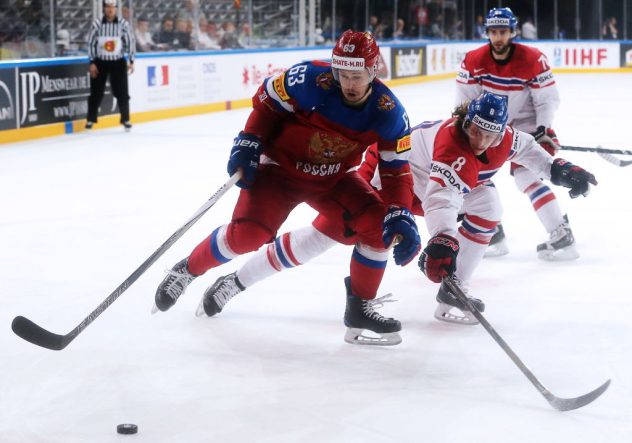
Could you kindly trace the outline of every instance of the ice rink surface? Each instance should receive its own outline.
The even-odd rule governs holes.
[[[216,319],[196,319],[193,312],[206,286],[243,263],[244,256],[197,279],[171,311],[150,316],[155,290],[167,269],[190,252],[213,228],[228,221],[238,192],[233,188],[223,199],[65,350],[57,352],[39,348],[16,337],[10,329],[11,319],[20,314],[59,334],[68,333],[178,228],[227,180],[225,165],[233,136],[243,127],[249,109],[136,125],[129,135],[115,128],[0,147],[0,275],[2,308],[0,312],[0,443],[202,442],[628,442],[632,431],[632,330],[631,236],[632,204],[629,194],[632,168],[619,168],[590,153],[565,152],[560,155],[591,170],[600,182],[588,198],[570,199],[564,189],[555,188],[563,210],[569,214],[581,257],[574,262],[548,263],[537,260],[535,246],[547,238],[527,199],[517,191],[506,166],[495,178],[505,209],[503,220],[511,253],[504,257],[485,260],[472,281],[471,292],[487,303],[487,319],[555,396],[572,397],[588,392],[610,377],[613,385],[601,398],[583,409],[564,413],[553,410],[482,328],[444,324],[433,319],[437,286],[429,282],[413,262],[403,269],[390,262],[380,293],[392,292],[399,301],[380,310],[403,321],[403,344],[388,348],[353,346],[343,342],[344,285],[351,249],[340,245],[306,265],[264,281],[236,297]],[[629,106],[632,101],[632,76],[628,74],[558,74],[562,102],[554,126],[563,144],[631,149]],[[453,80],[394,88],[414,123],[449,117],[454,94]],[[307,225],[315,213],[302,205],[292,214],[283,229]],[[117,436],[116,424],[130,422],[140,426],[137,436]],[[428,241],[422,218],[422,242]]]

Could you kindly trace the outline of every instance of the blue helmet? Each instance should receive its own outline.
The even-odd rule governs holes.
[[[489,92],[484,92],[469,103],[467,113],[465,117],[465,125],[473,124],[488,132],[503,134],[508,120],[507,97]]]
[[[486,17],[485,24],[485,29],[494,28],[503,28],[507,27],[510,28],[511,32],[514,33],[518,22],[517,19],[510,8],[506,7],[504,8],[494,8],[489,11]]]

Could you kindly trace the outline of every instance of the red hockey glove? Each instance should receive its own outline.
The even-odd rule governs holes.
[[[590,188],[590,184],[597,185],[597,182],[595,176],[582,168],[560,158],[556,158],[551,166],[551,182],[556,185],[560,185],[565,187],[570,188],[569,194],[571,198],[575,198],[581,195],[586,196],[588,195]]]
[[[436,283],[440,283],[444,277],[452,276],[456,270],[456,260],[459,250],[459,243],[457,239],[445,234],[438,234],[429,240],[426,247],[422,253],[418,262],[418,265],[422,272],[432,281]]]
[[[560,148],[560,144],[555,131],[551,128],[546,128],[543,126],[539,126],[535,132],[530,134],[535,138],[536,142],[540,144],[548,153],[554,156]]]

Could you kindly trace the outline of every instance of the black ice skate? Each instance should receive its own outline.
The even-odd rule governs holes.
[[[179,297],[183,294],[187,287],[196,277],[188,271],[188,259],[185,258],[172,267],[172,269],[167,271],[168,274],[158,287],[155,297],[155,305],[151,312],[154,313],[159,310],[164,312],[171,308],[176,302]]]
[[[196,316],[202,316],[206,315],[210,317],[221,312],[225,305],[237,294],[246,289],[239,280],[235,271],[234,273],[218,278],[215,283],[206,290],[200,302],[196,311]]]
[[[132,126],[130,122],[128,121],[124,122],[122,122],[123,127],[126,132],[130,132],[132,128]]]
[[[456,295],[451,292],[446,284],[442,283],[438,292],[436,299],[439,304],[436,309],[434,315],[436,319],[443,321],[460,324],[471,325],[475,325],[479,323],[477,319],[472,314],[470,310],[460,301]],[[484,312],[485,307],[484,303],[480,300],[472,297],[467,297],[479,312]],[[467,294],[467,291],[457,279],[453,277],[460,286],[463,292]],[[453,312],[456,309],[461,312]]]
[[[485,258],[502,256],[508,254],[509,250],[506,243],[505,237],[504,230],[500,223],[496,226],[496,230],[490,241],[490,242],[484,254]]]
[[[344,339],[347,343],[369,345],[379,345],[386,346],[398,344],[402,342],[399,332],[401,329],[401,322],[392,318],[386,318],[373,310],[376,305],[381,306],[386,302],[391,302],[395,300],[387,300],[391,294],[372,300],[366,300],[356,296],[351,293],[350,277],[345,277],[345,283],[347,294],[347,299],[346,308],[344,316],[344,322],[348,329],[345,335]],[[374,334],[372,336],[363,334],[367,330]]]
[[[561,224],[550,233],[550,238],[547,242],[537,245],[538,258],[547,261],[563,261],[577,259],[579,254],[575,246],[575,240],[569,225],[567,215],[564,215],[564,222]]]

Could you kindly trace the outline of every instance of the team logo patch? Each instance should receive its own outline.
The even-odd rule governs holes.
[[[115,50],[116,46],[116,42],[111,40],[108,41],[107,41],[103,44],[103,48],[108,52],[112,52]]]
[[[510,19],[508,18],[496,17],[497,18],[493,18],[487,19],[486,24],[487,27],[510,27]]]
[[[316,81],[317,86],[318,86],[325,90],[329,90],[333,85],[334,81],[332,72],[324,72],[317,76]]]
[[[273,82],[273,87],[275,91],[278,95],[283,101],[287,101],[291,98],[290,97],[287,92],[284,83],[285,77],[285,73],[283,73],[283,74],[275,78]]]
[[[403,137],[399,139],[398,139],[397,143],[396,152],[399,153],[407,151],[411,149],[411,144],[410,135],[407,135]]]
[[[472,122],[481,128],[487,131],[491,132],[498,133],[502,132],[503,126],[500,124],[493,122],[491,122],[478,116],[479,115],[474,115]]]
[[[386,94],[383,94],[378,100],[378,107],[380,110],[389,111],[395,108],[396,104],[393,98]]]

